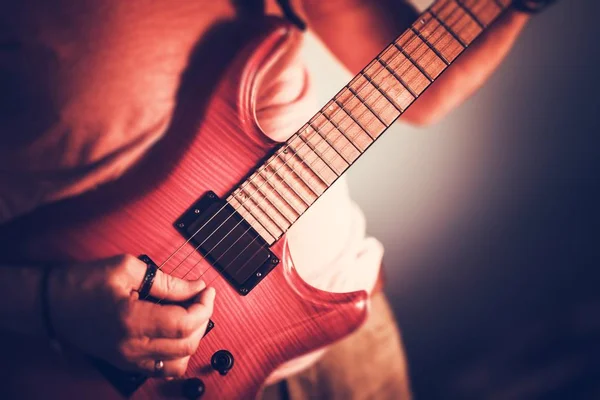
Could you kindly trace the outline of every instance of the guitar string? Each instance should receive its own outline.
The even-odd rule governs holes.
[[[235,211],[239,210],[250,198],[249,197],[253,196],[254,194],[258,193],[261,188],[267,183],[270,183],[269,179],[273,178],[276,174],[276,172],[277,172],[285,166],[283,165],[287,165],[288,161],[284,161],[282,165],[278,168],[275,171],[270,177],[266,177],[266,179],[263,175],[262,177],[266,182],[259,186],[257,188],[251,195],[251,196],[247,196],[248,198],[246,201],[241,201],[237,198],[236,198],[235,194],[232,194],[232,197],[237,201],[241,204],[240,205],[239,207],[235,209]],[[297,138],[303,139],[300,136],[296,134],[288,140],[288,143],[292,142],[294,140]],[[311,136],[307,138],[308,142],[310,142],[310,139],[313,137],[319,135],[318,128]],[[269,230],[264,227],[266,232],[271,236],[275,238],[276,236],[272,234]],[[296,153],[308,144],[307,142],[307,144],[303,144],[299,149],[293,151],[296,152]],[[250,179],[249,179],[243,187],[244,188],[254,179],[252,178]],[[260,225],[260,221],[255,217],[253,215],[251,211],[248,213],[254,217],[252,218],[255,218]],[[292,172],[295,172],[293,168],[294,167],[288,166]],[[307,184],[306,186],[312,191],[311,187]],[[265,167],[269,165],[270,163],[270,162],[266,164]],[[202,246],[203,243],[201,243],[198,247]],[[416,39],[417,38],[412,38],[411,41]],[[300,160],[302,161],[306,164],[305,160]],[[215,229],[219,229],[220,228],[222,224],[220,226]],[[192,254],[195,252],[193,251],[189,252]],[[203,227],[203,226],[199,228],[200,231]],[[325,152],[329,151],[329,148],[327,148],[327,150]],[[312,170],[308,164],[306,165]],[[338,110],[338,112],[341,112],[341,110]],[[287,147],[291,147],[290,146],[289,144],[288,145]],[[263,168],[263,170],[266,170],[266,168]],[[293,208],[291,205],[290,206],[290,208]],[[287,149],[284,149],[284,153],[285,151]],[[288,203],[289,204],[290,203],[286,201],[286,203]],[[445,7],[447,4],[443,6]],[[337,113],[333,115],[337,115]],[[279,156],[281,153],[278,154],[278,155]],[[218,214],[218,212],[214,215]],[[210,236],[206,238],[210,238]],[[225,223],[226,221],[222,222]],[[343,117],[346,118],[346,116]],[[239,191],[242,192],[242,190]],[[258,171],[261,172],[263,171]],[[259,175],[258,173],[257,176]],[[297,196],[300,197],[302,196]],[[219,244],[218,242],[217,245]]]
[[[168,256],[166,260],[162,262],[159,266],[159,269],[162,269],[172,258],[173,257],[187,244],[202,230],[205,226],[221,212],[227,205],[225,204],[222,208],[217,211],[214,215],[199,228],[195,232],[172,253]],[[266,169],[267,165],[268,166],[278,157],[280,156],[281,152],[285,153],[285,151],[291,146],[287,145],[278,155],[277,152],[279,152],[284,146],[283,144],[279,149],[274,150],[274,155],[276,154],[277,156],[272,158],[274,159],[270,161],[266,164],[258,168],[256,172],[261,172],[261,167],[263,171]],[[284,161],[282,165],[277,169],[273,173],[270,178],[263,178],[266,181],[259,188],[258,186],[256,191],[251,195],[253,195],[258,192],[259,189],[271,178],[274,177],[277,172],[286,165],[292,170],[292,172],[300,177],[296,172],[291,166],[287,165],[287,161]],[[232,207],[234,208],[234,212],[237,213],[237,209],[238,210],[244,207],[243,206],[247,201],[248,200],[240,202],[239,200],[237,201],[241,204],[238,208]],[[301,135],[295,134],[287,141],[288,143],[294,140],[294,139],[298,138],[302,139]],[[446,17],[450,17],[456,10],[461,8],[457,2],[454,2],[455,5],[456,5],[455,9]],[[239,187],[241,193],[241,191],[249,184],[250,180],[249,178],[249,180],[245,182]],[[453,2],[452,0],[447,0],[449,1],[440,8],[440,11],[446,8],[449,4],[453,3]],[[320,135],[317,129],[311,136],[306,139],[310,141],[310,139],[316,135]],[[213,233],[221,227],[229,218],[228,218],[218,227],[213,231]],[[403,36],[409,32],[404,32],[400,37],[396,39],[396,41],[400,39]],[[270,232],[265,227],[265,231],[271,236],[275,238]],[[407,63],[406,60],[399,66],[402,66]],[[410,44],[414,39],[415,41],[416,37],[413,37],[409,43]],[[333,116],[337,115],[341,110],[338,110]],[[463,15],[460,19],[455,22],[461,21],[460,20],[466,15]],[[308,184],[307,186],[311,192],[312,190]],[[255,218],[258,223],[262,225],[259,220]],[[206,240],[210,238],[212,234],[206,238]],[[302,158],[301,160],[302,162],[306,164]],[[305,146],[303,145],[300,147],[302,148]],[[303,199],[302,201],[306,203]],[[199,244],[201,245],[197,247],[199,247],[203,244]],[[194,252],[191,252],[188,256],[192,253]],[[345,120],[346,116],[344,116]],[[286,203],[288,203],[286,199]],[[230,217],[234,215],[232,213],[232,215]],[[177,268],[179,265],[175,267]],[[392,57],[395,58],[396,56]],[[367,84],[366,82],[365,85]],[[357,96],[352,96],[355,97]],[[249,197],[251,196],[246,196]],[[297,196],[300,197],[302,196]]]
[[[159,265],[159,269],[161,269],[187,244],[209,223],[226,207],[226,204],[213,215],[213,216],[194,232],[194,234],[184,242]],[[274,153],[273,160],[270,160],[267,164],[260,167],[256,172],[262,172],[267,168],[262,168],[270,165],[281,153],[277,154],[281,149],[285,145],[283,145],[278,149],[276,149]],[[270,178],[263,178],[266,180],[273,178],[278,171],[286,165],[288,161],[284,161],[284,162],[278,169],[274,171]],[[237,208],[234,207],[234,211],[240,210],[245,202],[244,202],[240,202],[240,206]],[[240,186],[240,190],[244,188],[248,185],[249,180]],[[294,135],[287,141],[290,142],[300,136]],[[220,228],[222,224],[214,230],[216,231]],[[288,166],[292,171],[293,169],[289,165]],[[210,239],[210,235],[206,238],[206,239]],[[285,149],[289,148],[288,144]],[[257,189],[253,194],[259,190]],[[313,137],[314,135],[310,136]]]
[[[190,272],[194,270],[196,266],[222,242],[226,237],[230,235],[233,230],[233,228],[221,241],[211,248],[207,253],[190,268],[182,278],[185,278]],[[231,245],[214,261],[214,263],[218,262],[222,257],[226,255],[229,250],[250,230],[248,229]],[[457,9],[461,9],[458,5],[450,0],[440,8],[438,12],[443,10],[450,4],[456,4],[456,7],[448,14],[447,18],[451,17]],[[257,237],[256,237],[237,255],[239,256],[235,258],[224,268],[222,272],[225,272],[230,265],[255,241],[256,241]],[[370,91],[370,93],[366,94],[365,98],[368,99],[374,94],[379,93],[379,95],[382,95],[381,91],[377,90],[377,88],[373,87]],[[262,244],[259,249],[244,263],[240,269],[244,267],[255,256],[260,251],[266,247]],[[438,23],[438,26],[435,27],[425,39],[426,41],[435,35],[435,34],[442,25]],[[428,47],[427,43],[421,39],[421,43],[414,49],[413,53],[417,52],[422,46]],[[358,90],[357,88],[357,93],[359,93],[368,86],[372,86],[367,80]],[[331,169],[333,173],[335,171],[329,166],[323,159],[323,166],[316,172],[322,171],[326,168]],[[434,43],[429,42],[429,44],[435,47],[440,41],[446,39],[443,36],[437,39]],[[415,34],[404,46],[406,47],[408,45],[418,38],[418,35]],[[258,205],[260,201],[265,200],[270,201],[267,196],[261,193],[262,198],[255,202]],[[435,19],[432,15],[431,18],[421,27],[422,29],[428,26],[429,23]],[[406,59],[400,64],[399,68],[403,66],[412,63]],[[382,65],[380,70],[376,72],[373,76],[373,78],[377,77],[380,72],[384,69]],[[416,61],[418,63],[421,59],[425,57],[427,53],[423,53]],[[460,23],[465,16],[465,14],[458,19],[455,23]],[[313,134],[309,138],[318,135],[318,130],[317,128]],[[448,48],[449,44],[448,44],[440,50],[438,50],[442,52]],[[321,154],[323,155],[330,151],[330,146]],[[334,145],[337,140],[341,139],[341,135],[332,141]],[[340,151],[344,152],[342,151],[352,143],[347,143]],[[322,159],[317,159],[313,162],[309,164],[309,169],[314,163],[314,162],[322,160]],[[400,53],[396,53],[391,59],[392,62]],[[274,209],[278,212],[283,215],[275,206],[272,202]],[[397,38],[396,42],[401,40],[404,34]],[[202,277],[210,268],[210,267],[201,274]],[[425,68],[431,64],[435,59],[434,59],[426,65]],[[393,103],[388,101],[391,106],[395,107],[399,111]],[[458,30],[455,34],[460,34],[463,30]],[[365,110],[359,118],[369,111]],[[353,139],[360,134],[360,132],[351,138]],[[338,109],[338,110],[333,116],[342,111]],[[388,49],[387,48],[381,53],[385,53]],[[350,111],[354,111],[360,104],[359,105]],[[325,142],[324,137],[320,142]],[[253,193],[254,194],[258,193],[258,189]],[[348,117],[344,116],[341,121]],[[294,139],[296,138],[291,138],[288,142]],[[274,193],[272,190],[268,193]],[[273,235],[267,230],[272,237]],[[405,34],[411,33],[407,31]],[[348,88],[345,87],[342,91]],[[358,96],[352,96],[355,98]],[[296,152],[298,150],[292,150]],[[415,98],[413,101],[417,100]],[[277,224],[272,224],[275,226]],[[364,69],[368,68],[368,66]],[[213,279],[211,282],[215,280]]]
[[[455,4],[455,8],[452,11],[446,18],[450,18],[454,13],[456,10],[460,8],[460,6],[454,2],[450,0],[447,2],[442,6],[439,8],[438,12],[443,10],[447,8],[447,6],[451,4]],[[314,161],[317,161],[322,160],[324,164],[324,166],[318,171],[317,172],[321,171],[326,167],[330,168],[335,174],[337,177],[337,173],[326,163],[326,161],[321,157],[330,150],[329,146],[323,153],[319,159]],[[219,245],[221,241],[231,234],[234,229],[242,222],[240,221],[231,231],[226,234],[224,238],[205,254],[204,257],[206,256]],[[265,178],[264,176],[262,177],[264,181],[262,185],[258,186],[252,182],[257,188],[253,194],[253,195],[257,193],[258,193],[259,189],[266,183],[269,181],[267,180],[271,178],[276,175],[275,174],[275,173],[269,178]],[[204,242],[197,246],[195,250],[191,252],[186,257],[171,273],[175,271],[183,262],[185,262],[188,257],[193,253],[201,246],[202,246],[210,236],[204,241]],[[428,45],[425,41],[421,40],[421,42],[415,49],[412,53],[414,54],[416,52],[421,48]],[[431,32],[425,40],[431,38],[442,25],[438,22],[438,26]],[[307,138],[308,142],[313,137],[320,134],[319,129],[314,129],[315,131]],[[403,45],[406,47],[419,37],[417,36],[419,35],[415,35]],[[358,90],[358,94],[359,93],[368,86],[370,85],[370,82],[366,81]],[[366,99],[368,99],[375,93],[377,93],[376,88],[372,88],[370,93],[366,94]],[[302,138],[297,134],[293,137],[288,140],[288,144],[286,147],[286,149],[290,147],[289,143],[298,137]],[[400,41],[406,34],[410,34],[412,32],[408,31],[407,31],[394,41],[396,42]],[[411,63],[410,60],[405,59],[400,65],[399,68]],[[203,258],[197,262],[184,276],[184,277],[188,275],[195,267],[195,266],[201,262]],[[433,43],[428,43],[434,46],[444,39],[444,37],[443,36]],[[305,163],[314,174],[315,172],[311,168],[314,163],[306,164],[306,162],[299,157],[297,158],[299,158]],[[236,200],[240,203],[240,207],[239,207],[233,211],[236,212],[243,204],[247,202],[248,198],[246,201],[240,201],[237,198]],[[424,25],[424,26],[420,28],[426,27],[429,23],[435,19],[432,14],[430,19]],[[211,221],[209,220],[189,239],[191,240],[207,223]],[[299,150],[303,147],[309,143],[304,143],[300,148],[296,150],[292,149],[297,155]],[[377,75],[385,68],[381,68],[380,70],[376,72],[373,76],[373,78],[377,77]],[[219,259],[225,255],[233,245],[232,244],[219,258]],[[465,16],[466,15],[462,15],[456,22],[455,20],[455,24],[461,21]],[[339,113],[343,111],[344,110],[338,109],[333,115],[333,117]],[[262,225],[260,221],[255,217],[253,215],[251,211],[249,211],[249,214],[253,216],[257,221],[258,223]],[[265,227],[264,227],[266,232],[268,232],[270,236],[276,237]],[[261,193],[263,201],[264,200],[265,200],[269,201],[267,197],[262,193]],[[234,244],[246,234],[249,230],[249,229],[245,232],[244,232],[240,238],[238,238]],[[359,105],[351,110],[349,111],[354,111],[356,108],[361,106],[361,104],[364,105],[364,102],[361,102]],[[282,212],[276,208],[278,207],[276,207],[273,203],[273,208],[277,210],[283,216],[284,216]],[[241,267],[243,267],[258,253],[256,253]],[[416,62],[420,61],[425,55],[426,53],[423,54],[423,55],[416,60]],[[306,186],[315,194],[318,194],[312,190],[311,186],[307,184]],[[213,219],[216,215],[216,214],[220,213],[222,209],[224,209],[226,205],[220,209],[213,217]],[[398,53],[393,56],[391,60],[393,61],[399,54],[400,53]],[[349,89],[349,86],[345,86],[342,90],[341,93],[345,90]],[[282,166],[277,169],[280,169],[285,165],[287,164],[287,161],[284,161]],[[251,183],[249,182],[256,178],[251,177],[248,181],[247,183]],[[337,140],[341,139],[341,135],[339,137],[334,140],[334,144]],[[223,271],[223,272],[228,268],[231,263],[232,262],[229,263]],[[361,118],[367,111],[366,109],[361,115]],[[343,116],[342,121],[344,121],[347,117],[347,116]],[[344,149],[348,147],[348,144],[343,147],[341,151]],[[384,53],[390,49],[386,48],[382,53]],[[360,134],[360,132],[356,134],[358,135],[353,136],[353,139]],[[295,172],[293,168],[292,167],[288,165],[293,172]],[[256,240],[256,238],[246,247],[246,248]],[[262,244],[260,250],[266,247]],[[373,113],[375,117],[378,117],[378,114]],[[261,200],[259,198],[259,202],[254,202],[258,205]],[[268,214],[267,213],[263,211],[263,212],[268,218]],[[446,49],[448,45],[442,49],[442,51]],[[324,142],[324,138],[322,138],[320,142]],[[271,189],[268,193],[274,193]],[[285,198],[283,198],[284,201],[289,204]],[[458,31],[460,32],[455,32],[460,35],[461,30]],[[354,95],[353,98],[360,97],[355,95]],[[271,163],[270,162],[264,165],[267,166]],[[160,265],[163,266],[166,262],[166,261]],[[278,226],[274,222],[273,226]],[[228,217],[229,220],[233,214]],[[212,233],[216,232],[219,228],[218,228]],[[383,94],[379,90],[380,95]],[[387,123],[383,125],[387,127]],[[390,104],[395,107],[393,103]],[[203,276],[206,271],[202,273]],[[422,16],[419,20],[423,19]],[[428,64],[427,65],[431,65],[431,62]],[[313,152],[317,153],[317,152],[313,150]],[[235,199],[235,195],[231,195],[234,197]],[[278,149],[277,151],[281,150],[282,149]],[[417,100],[415,98],[413,101]],[[246,185],[248,184],[244,185],[242,186],[248,186]],[[247,194],[245,196],[249,197]],[[336,149],[332,147],[334,150]],[[231,261],[235,261],[235,259]],[[282,161],[284,160],[279,159]],[[322,182],[326,183],[325,181]],[[317,156],[318,158],[318,153]]]
[[[226,234],[224,238],[220,241],[201,258],[184,276],[184,277],[188,275],[204,258],[207,255],[215,249],[220,243],[226,237],[230,235],[233,230],[233,229],[227,234]],[[451,1],[448,1],[448,2],[439,8],[438,12],[442,11],[450,4],[455,4],[456,6],[452,12],[446,17],[448,18],[452,16],[456,10],[461,8],[456,4]],[[246,263],[241,266],[243,267],[261,250],[266,247],[262,244],[260,248],[252,257],[249,258]],[[438,25],[431,33],[427,38],[426,40],[432,37],[435,33],[441,26],[443,25],[439,24]],[[361,92],[365,87],[369,85],[369,82],[365,82],[365,84],[361,86],[358,90],[358,92]],[[412,52],[414,53],[419,50],[420,47],[423,47],[423,44],[427,45],[427,43],[423,42],[422,43],[418,45],[416,49]],[[375,93],[377,93],[377,91],[373,89],[366,96],[367,99]],[[406,46],[412,42],[412,41],[417,39],[418,35],[416,35],[408,41],[405,45]],[[397,37],[396,42],[401,40],[406,34],[411,33],[408,31],[401,35],[398,39]],[[410,64],[410,61],[405,59],[400,65],[400,67],[404,66],[406,64]],[[425,27],[426,26],[432,21],[435,19],[432,14],[430,19],[425,23]],[[436,41],[432,44],[432,43],[429,44],[435,45],[445,38],[443,36]],[[218,260],[226,254],[233,245],[232,245],[216,260]],[[466,15],[464,15],[454,22],[456,23],[454,24],[460,23],[465,16]],[[247,230],[247,231],[243,233],[241,237],[238,238],[234,244],[245,235],[250,229]],[[245,249],[242,252],[254,242],[257,238],[256,236],[255,239],[247,245]],[[313,132],[313,135],[309,137],[309,139],[319,133],[317,128],[317,132]],[[261,194],[263,198],[263,200],[267,200],[268,202],[268,198],[262,193]],[[376,77],[383,69],[382,67],[382,69],[373,75],[373,77]],[[325,165],[319,170],[323,170],[326,167],[328,167],[327,163],[324,162]],[[417,62],[421,60],[425,55],[425,52],[422,56],[417,59]],[[391,60],[393,60],[400,54],[398,53],[393,56]],[[231,262],[230,262],[223,271],[224,273],[231,263]],[[266,230],[272,237],[273,235],[269,230]],[[259,186],[258,189],[252,194],[256,194],[260,188]],[[442,51],[446,49],[447,49],[448,45],[446,45],[442,50]],[[387,47],[382,53],[383,53],[389,50]],[[460,34],[463,30],[460,30],[456,33]],[[367,111],[365,110],[361,116],[362,117]],[[259,198],[259,202],[254,202],[258,205],[261,200]],[[202,244],[202,243],[195,249],[196,251]],[[311,163],[310,166],[308,164],[306,165],[310,167],[314,163]],[[205,273],[206,273],[208,269],[207,270],[203,272],[201,276]],[[342,119],[342,122],[346,117],[345,115]],[[339,136],[334,142],[339,139],[341,138]],[[348,143],[345,147],[343,148],[348,148]],[[347,87],[345,87],[342,91],[347,89]],[[275,206],[273,208],[279,211]],[[428,67],[431,63],[431,62],[427,64]],[[338,109],[338,113],[342,111]],[[329,151],[329,148],[325,151],[325,152]],[[296,138],[291,138],[290,141],[294,139]],[[254,215],[250,212],[249,211],[250,215]],[[241,222],[236,225],[236,228]],[[373,113],[375,117],[377,114]],[[270,193],[275,193],[272,191],[270,191]],[[190,252],[194,254],[195,251]],[[309,188],[310,189],[310,185],[307,185]],[[354,112],[354,109],[350,110]],[[276,223],[272,225],[276,226]],[[238,258],[236,257],[232,262],[236,259]],[[357,133],[357,135],[352,138],[354,138],[358,135]],[[268,179],[266,178],[262,177],[264,178],[262,179]],[[385,126],[387,127],[387,123]],[[244,202],[240,202],[241,204]],[[264,214],[268,216],[266,213]],[[259,223],[261,222],[257,220]],[[298,150],[293,150],[296,151]],[[250,178],[253,179],[255,178]]]
[[[241,252],[240,251],[237,257],[236,257],[224,268],[222,272],[225,272],[230,265],[253,243],[256,239],[256,238],[250,242]],[[260,251],[265,247],[261,246],[252,256],[248,258],[248,259],[240,268],[240,270],[244,268],[258,253]],[[375,93],[379,93],[381,96],[381,92],[374,87],[369,94],[366,95],[366,100]],[[229,251],[233,245],[243,237],[243,236],[239,238],[227,249],[225,251],[215,262],[215,263]],[[192,266],[192,267],[183,277],[187,276],[202,260],[201,258],[197,263]],[[438,25],[430,34],[426,39],[426,40],[432,37],[441,25]],[[444,38],[440,38],[434,42],[435,43],[429,43],[434,46],[440,42]],[[357,93],[361,93],[359,92],[368,85],[367,81],[361,88],[357,90]],[[449,18],[453,14],[455,10],[461,8],[457,6],[448,16]],[[425,27],[434,19],[433,17],[422,26]],[[414,61],[418,62],[425,56],[425,52],[424,54]],[[210,271],[210,266],[202,273],[201,278],[209,269]],[[440,50],[442,52],[448,48],[449,44]],[[444,5],[440,10],[444,9],[446,5],[451,3],[451,0]],[[460,22],[464,17],[464,15],[459,18],[456,22]],[[398,53],[393,56],[391,60],[395,59],[399,55]],[[351,144],[347,144],[340,150],[342,151]],[[407,63],[406,58],[401,65],[400,63],[400,67]],[[376,73],[373,77],[376,77],[379,72],[383,71],[383,66],[382,69]],[[360,115],[362,116],[370,111],[366,110]],[[429,66],[434,61],[430,61],[425,67]],[[459,30],[456,34],[460,34],[463,30]],[[395,40],[398,41],[402,38],[402,36]],[[321,169],[322,171],[326,166],[325,164]],[[212,280],[209,284],[213,282],[218,276]],[[393,103],[390,103],[391,106],[395,107]],[[354,139],[359,133],[351,138]],[[415,49],[415,51],[422,45],[420,45]],[[387,49],[382,52],[383,53],[387,51]],[[367,66],[363,71],[369,67]],[[414,98],[413,102],[417,100]],[[398,117],[403,113],[402,111]],[[247,232],[246,230],[243,235]],[[466,48],[463,48],[463,52],[464,50]],[[407,43],[408,44],[411,42]],[[352,111],[355,109],[351,110]],[[335,139],[334,142],[335,144]]]

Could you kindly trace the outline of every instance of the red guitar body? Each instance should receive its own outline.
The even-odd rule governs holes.
[[[201,86],[192,87],[187,95],[206,98],[205,107],[178,111],[166,136],[136,166],[120,179],[81,196],[47,206],[2,228],[0,235],[2,261],[21,263],[79,261],[91,260],[124,253],[148,255],[159,265],[185,241],[172,223],[209,189],[223,197],[251,171],[275,145],[260,131],[254,112],[256,92],[261,80],[261,67],[276,60],[290,43],[293,32],[281,23],[273,22],[250,42],[238,35],[239,43],[248,42],[220,66],[221,74],[205,75]],[[202,399],[252,399],[276,367],[289,360],[330,344],[356,329],[366,318],[368,300],[366,292],[335,294],[317,290],[303,281],[295,270],[285,242],[281,240],[270,249],[283,261],[246,296],[242,296],[188,244],[166,265],[163,271],[189,280],[201,276],[218,291],[213,319],[215,326],[203,339],[197,352],[190,361],[186,378],[199,377],[207,387]],[[81,354],[56,354],[45,345],[29,338],[4,336],[0,344],[0,399],[106,399],[123,397]],[[131,397],[135,399],[181,398],[181,380],[148,379]],[[235,366],[223,377],[210,366],[211,356],[220,349],[228,349],[235,356]],[[214,71],[216,62],[208,58],[203,62]],[[202,93],[210,80],[215,82],[209,93]],[[191,256],[179,267],[174,269],[191,252]]]

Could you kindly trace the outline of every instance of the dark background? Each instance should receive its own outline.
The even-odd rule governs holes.
[[[395,310],[405,341],[415,398],[529,399],[533,398],[600,399],[600,211],[600,102],[597,95],[600,88],[600,2],[589,0],[563,0],[531,21],[511,54],[489,83],[465,105],[437,125],[420,129],[398,125],[349,173],[352,193],[367,215],[370,233],[382,241],[386,249],[387,292]]]

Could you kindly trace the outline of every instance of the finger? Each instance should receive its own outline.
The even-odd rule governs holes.
[[[177,359],[189,356],[195,354],[206,329],[206,325],[204,325],[187,338],[181,339],[170,339],[162,338],[152,339],[146,342],[140,341],[141,348],[141,353],[139,358],[147,358],[167,360]]]
[[[150,291],[150,295],[158,299],[176,302],[186,301],[197,294],[205,288],[206,284],[202,279],[190,280],[181,279],[167,274],[159,270],[156,273],[153,284]]]
[[[141,301],[136,302],[133,312],[138,316],[134,319],[139,323],[131,332],[132,336],[145,336],[153,338],[185,338],[190,336],[196,331],[204,327],[204,330],[214,308],[215,291],[212,287],[202,291],[187,309],[178,305],[169,305],[157,304]]]
[[[184,375],[187,369],[188,363],[190,358],[189,356],[174,360],[163,360],[163,368],[159,370],[156,369],[156,362],[159,360],[151,359],[143,360],[138,363],[138,367],[141,371],[145,373],[153,376],[168,377],[180,377]]]
[[[209,287],[199,293],[189,307],[187,308],[188,312],[196,312],[197,308],[198,310],[203,308],[208,310],[211,316],[212,315],[216,293],[215,289],[213,287]]]
[[[203,336],[206,331],[209,320],[213,313],[214,309],[214,303],[216,295],[216,290],[212,287],[208,287],[193,299],[194,300],[191,304],[187,309],[188,312],[196,316],[194,317],[203,322],[201,322],[199,330]]]

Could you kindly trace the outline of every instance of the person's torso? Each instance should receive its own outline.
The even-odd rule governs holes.
[[[185,76],[193,63],[200,68],[198,75],[203,76],[202,69],[215,63],[216,53],[205,50],[199,60],[195,60],[197,48],[205,46],[216,50],[244,37],[245,31],[235,28],[235,21],[262,17],[260,3],[254,7],[243,1],[153,0],[126,1],[116,0],[68,0],[48,2],[39,0],[19,3],[0,2],[0,159],[0,223],[28,212],[46,203],[77,195],[118,177],[128,169],[164,135],[171,120]],[[382,247],[375,239],[365,238],[364,218],[349,196],[345,180],[341,179],[288,231],[290,249],[300,275],[311,284],[330,291],[370,290],[375,284],[382,256]],[[266,83],[265,94],[259,101],[258,118],[264,131],[274,140],[284,141],[330,96],[350,78],[348,73],[309,31],[300,53]],[[278,378],[307,365],[309,361],[288,364],[273,376]],[[205,74],[197,85],[205,85],[213,76]],[[274,10],[274,1],[269,1],[267,7]],[[311,81],[323,86],[319,91]]]
[[[228,37],[243,35],[232,22],[261,16],[261,1],[238,2],[189,0],[171,1],[142,0],[133,2],[115,0],[33,1],[0,3],[0,162],[0,222],[26,212],[43,203],[78,194],[120,175],[163,135],[171,119],[183,75],[187,70],[196,48],[210,41],[216,49],[228,47]],[[205,55],[196,65],[209,65],[213,60]]]

